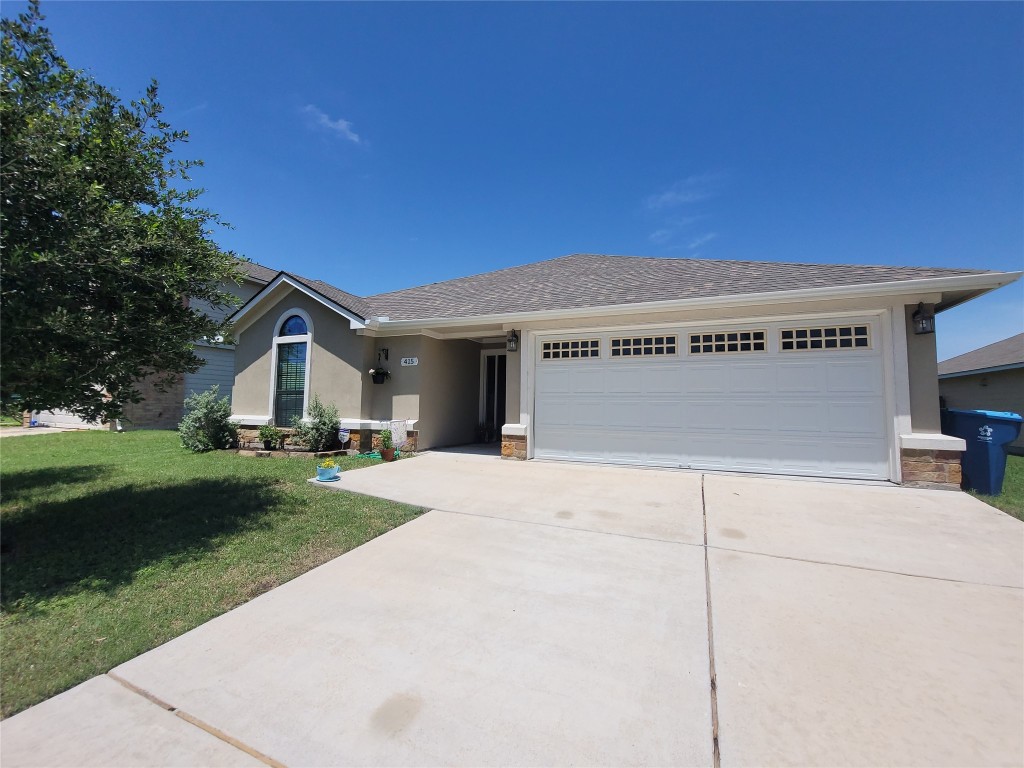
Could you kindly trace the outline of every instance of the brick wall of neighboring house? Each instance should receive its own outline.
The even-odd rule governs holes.
[[[123,429],[176,429],[184,414],[184,375],[179,375],[165,391],[159,391],[155,385],[157,377],[154,375],[142,380],[139,384],[139,390],[143,399],[140,403],[126,405],[121,423]]]

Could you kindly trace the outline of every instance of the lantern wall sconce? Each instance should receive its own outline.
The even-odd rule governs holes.
[[[506,341],[506,350],[509,352],[517,352],[518,350],[519,338],[515,331],[516,330],[509,330]]]
[[[918,335],[927,334],[935,333],[935,317],[933,309],[927,308],[926,308],[922,301],[912,315],[914,333]]]

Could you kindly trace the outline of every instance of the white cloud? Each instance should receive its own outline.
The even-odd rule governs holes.
[[[720,173],[706,173],[687,177],[676,182],[664,191],[650,196],[645,200],[645,204],[648,209],[654,211],[660,211],[706,200],[717,195],[720,191],[725,181],[724,175]]]
[[[718,236],[716,232],[709,232],[695,238],[689,243],[688,248],[692,250],[698,248],[714,239]]]
[[[307,105],[301,110],[303,114],[307,115],[315,126],[332,132],[356,144],[360,144],[362,140],[359,135],[352,131],[352,123],[342,118],[333,120],[325,113],[314,105]]]
[[[674,231],[671,229],[664,228],[655,231],[649,235],[649,240],[654,243],[660,245],[667,243],[674,235]]]

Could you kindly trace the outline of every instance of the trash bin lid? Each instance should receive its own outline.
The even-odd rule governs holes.
[[[951,413],[972,414],[990,418],[1012,421],[1024,421],[1021,415],[1013,412],[1004,412],[983,410],[948,409]]]

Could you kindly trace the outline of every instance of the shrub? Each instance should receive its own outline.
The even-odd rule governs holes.
[[[385,429],[380,431],[380,438],[381,448],[384,450],[390,449],[394,447],[393,442],[393,432],[389,429]]]
[[[282,431],[273,426],[268,424],[264,424],[259,427],[258,432],[258,436],[261,441],[269,441],[275,444],[279,442],[284,435]]]
[[[337,432],[339,427],[340,415],[338,408],[334,404],[326,405],[314,393],[308,408],[308,415],[306,421],[295,419],[294,425],[297,440],[312,451],[321,451],[329,449],[337,438]]]
[[[230,448],[236,437],[236,429],[230,422],[230,403],[227,397],[219,397],[219,387],[216,385],[206,392],[192,394],[183,402],[187,413],[179,425],[179,433],[182,446],[194,452],[202,452],[218,449]]]

